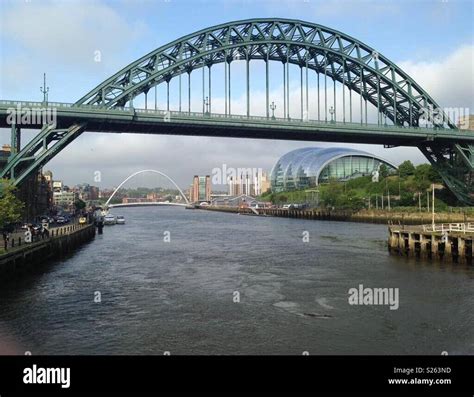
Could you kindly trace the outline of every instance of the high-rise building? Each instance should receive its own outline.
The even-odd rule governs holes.
[[[266,193],[271,187],[271,183],[270,178],[269,178],[267,173],[265,172],[263,172],[259,181],[259,186],[258,184],[259,193],[256,195],[260,195]]]
[[[257,170],[255,174],[250,172],[246,173],[242,173],[235,178],[229,176],[228,183],[229,186],[228,193],[231,196],[238,196],[243,194],[250,196],[258,196],[266,192],[270,187],[270,181],[267,175],[267,173],[260,170]]]
[[[474,129],[474,115],[470,114],[472,115],[467,115],[459,117],[458,124],[458,128],[463,129]]]
[[[190,187],[190,201],[193,202],[205,202],[203,201],[209,202],[211,198],[211,180],[209,175],[201,176],[195,175],[193,179],[193,183]]]

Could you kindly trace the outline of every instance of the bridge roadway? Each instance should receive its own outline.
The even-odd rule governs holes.
[[[167,202],[169,203],[163,202],[143,202],[141,203],[129,203],[109,204],[107,207],[110,209],[114,208],[133,207],[138,207],[143,206],[141,207],[154,206],[176,206],[185,207],[189,205],[187,204],[179,203]]]
[[[474,130],[463,130],[404,127],[388,125],[369,124],[293,119],[238,115],[228,115],[213,113],[169,111],[161,110],[129,108],[117,108],[109,109],[95,105],[75,105],[67,103],[54,103],[50,102],[47,109],[52,112],[56,112],[56,129],[67,128],[76,123],[86,123],[85,131],[94,132],[129,133],[183,135],[294,140],[378,144],[401,146],[417,146],[427,141],[435,141],[439,143],[450,144],[454,141],[474,144]],[[2,100],[0,104],[0,128],[11,128],[11,121],[8,116],[14,111],[18,119],[18,114],[37,113],[45,109],[43,102],[10,101]],[[33,129],[42,127],[40,120],[34,120],[34,123],[18,125],[22,128]]]

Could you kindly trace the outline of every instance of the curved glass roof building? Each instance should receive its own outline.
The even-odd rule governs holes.
[[[385,164],[390,171],[394,172],[397,168],[395,165],[379,157],[369,153],[351,148],[339,147],[308,147],[294,150],[283,155],[274,166],[271,172],[271,181],[272,191],[277,192],[292,190],[299,190],[316,186],[316,185],[334,180],[343,181],[363,176],[369,175],[378,170],[381,165]]]

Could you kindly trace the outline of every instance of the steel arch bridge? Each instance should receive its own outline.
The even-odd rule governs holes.
[[[56,124],[37,123],[40,133],[22,149],[20,145],[20,129],[22,124],[18,119],[7,121],[8,109],[19,103],[6,101],[0,102],[1,127],[10,127],[12,134],[12,156],[0,176],[12,178],[17,185],[49,160],[84,131],[124,132],[270,138],[277,139],[367,143],[381,143],[391,146],[401,145],[418,147],[440,173],[448,187],[465,203],[474,205],[474,186],[472,178],[474,170],[474,131],[459,130],[433,99],[409,76],[387,58],[369,46],[343,33],[314,23],[278,18],[266,18],[232,22],[204,29],[176,40],[153,51],[127,66],[97,86],[74,104],[41,104],[23,103],[30,108],[47,105],[57,108]],[[256,60],[265,62],[265,99],[266,117],[257,118],[251,115],[250,62]],[[231,65],[237,61],[245,61],[246,114],[239,116],[232,114],[231,86]],[[283,118],[278,119],[271,115],[269,62],[281,62],[283,81]],[[224,63],[224,114],[212,113],[212,67],[220,63]],[[290,117],[290,80],[290,68],[299,68],[301,93],[299,117]],[[202,70],[203,113],[191,112],[191,73]],[[170,82],[175,78],[179,79],[179,112],[170,110]],[[166,86],[166,110],[156,108],[156,87],[162,83]],[[187,75],[188,95],[187,111],[182,109],[181,90],[181,78]],[[309,120],[309,92],[317,98],[317,120]],[[377,124],[368,124],[367,103],[377,110]],[[328,79],[333,86],[333,102],[329,111],[332,120],[328,121]],[[336,86],[342,87],[342,111],[336,105]],[[133,104],[134,99],[145,96],[145,109],[136,109]],[[148,94],[155,88],[155,109],[148,109]],[[352,93],[358,95],[360,115],[354,115]],[[309,78],[317,78],[317,90],[309,87]],[[208,76],[207,98],[205,83],[206,69]]]

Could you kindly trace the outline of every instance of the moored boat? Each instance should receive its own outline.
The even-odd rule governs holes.
[[[105,225],[109,225],[116,224],[117,223],[116,218],[115,216],[109,213],[104,218],[104,223]]]

